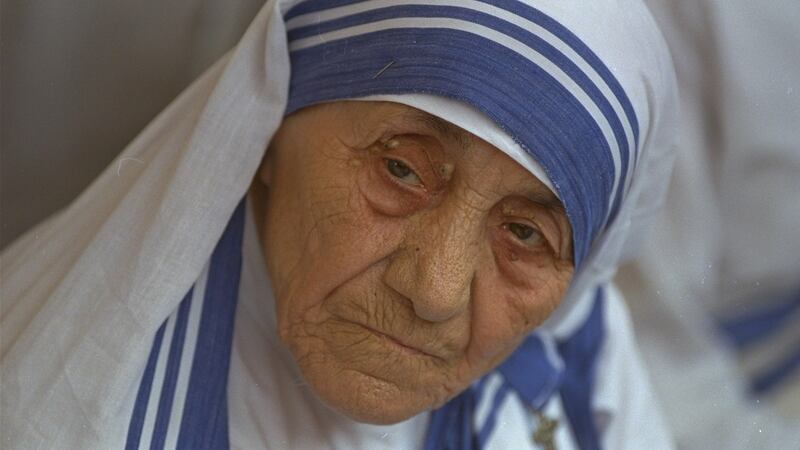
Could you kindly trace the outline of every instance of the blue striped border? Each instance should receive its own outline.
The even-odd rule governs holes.
[[[531,6],[515,0],[477,0],[484,3],[496,6],[525,18],[545,28],[568,45],[590,65],[606,83],[621,105],[630,124],[634,138],[634,159],[638,156],[636,152],[639,142],[639,123],[634,108],[624,89],[610,70],[594,52],[575,34],[556,20],[539,10]]]

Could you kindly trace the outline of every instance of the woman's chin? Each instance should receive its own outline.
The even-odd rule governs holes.
[[[344,407],[334,407],[339,413],[357,422],[376,425],[392,425],[402,422],[428,410],[424,408],[410,408],[394,405],[392,405],[392,400],[388,399],[382,402],[380,408],[370,405],[369,402],[357,402],[357,404],[349,404]]]
[[[447,399],[421,389],[412,389],[359,372],[350,369],[329,374],[319,372],[305,375],[314,392],[321,401],[337,412],[357,422],[379,425],[390,425],[404,421],[424,412],[440,406]]]

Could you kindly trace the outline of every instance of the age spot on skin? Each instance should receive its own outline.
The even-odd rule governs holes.
[[[383,143],[384,148],[388,149],[392,149],[397,148],[400,144],[399,139],[393,137]]]
[[[445,163],[441,165],[440,170],[440,175],[444,181],[449,181],[452,177],[454,170],[454,165],[451,163]]]

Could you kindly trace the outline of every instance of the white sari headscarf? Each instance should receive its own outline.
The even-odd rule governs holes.
[[[2,254],[2,440],[6,448],[138,448],[152,443],[129,440],[144,381],[155,365],[152,351],[181,317],[181,308],[214,269],[213,249],[241,247],[241,232],[222,235],[227,225],[242,228],[242,202],[271,137],[286,114],[313,103],[347,99],[380,99],[409,104],[456,124],[495,145],[549,185],[564,203],[573,230],[576,272],[563,304],[535,333],[544,354],[580,334],[593,316],[605,330],[602,341],[585,334],[592,353],[589,384],[570,377],[560,358],[548,356],[559,380],[580,393],[587,415],[582,426],[569,418],[579,446],[599,448],[596,434],[614,448],[668,447],[632,343],[629,323],[617,292],[609,285],[619,263],[661,199],[670,168],[671,125],[675,108],[674,78],[668,53],[648,10],[636,0],[570,1],[541,0],[449,1],[288,1],[268,1],[239,44],[168,107],[70,207],[23,237]],[[198,405],[213,410],[215,423],[225,429],[211,440],[166,440],[180,448],[227,448],[227,412],[223,384],[220,403]],[[470,449],[475,436],[431,438],[439,419],[441,432],[454,415],[433,413],[426,446],[453,445]],[[514,363],[509,373],[526,382]],[[576,430],[583,426],[591,436],[585,439]],[[535,399],[532,407],[543,406],[546,399]],[[226,283],[237,284],[238,270]],[[637,428],[645,420],[650,434]]]

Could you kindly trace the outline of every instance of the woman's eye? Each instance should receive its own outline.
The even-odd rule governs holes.
[[[399,179],[405,183],[413,185],[421,185],[421,181],[419,177],[412,169],[402,162],[394,159],[386,159],[387,165],[387,169],[391,175]]]
[[[505,228],[510,232],[519,240],[527,245],[533,245],[538,244],[542,237],[539,231],[533,227],[524,224],[511,222],[504,225]]]

